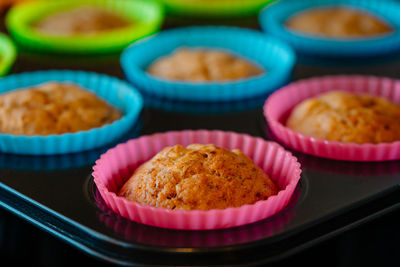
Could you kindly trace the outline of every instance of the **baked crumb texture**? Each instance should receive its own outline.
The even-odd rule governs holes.
[[[129,26],[131,22],[109,10],[94,6],[84,5],[75,8],[50,14],[34,24],[34,28],[42,34],[46,34],[62,36],[85,35],[92,35],[101,33],[122,28]]]
[[[83,89],[74,84],[50,82],[35,87],[8,92],[0,95],[0,132],[5,133],[19,135],[42,135],[72,133],[99,127],[112,122],[118,119],[122,116],[121,112],[109,105],[103,100],[99,98],[93,93]]]
[[[222,209],[241,206],[245,204],[252,204],[260,200],[266,200],[269,196],[277,194],[278,188],[271,179],[247,156],[239,150],[229,150],[211,145],[192,144],[186,147],[179,145],[165,148],[150,160],[139,167],[120,190],[118,195],[141,204],[171,209],[199,210]]]
[[[379,143],[396,141],[400,140],[400,106],[382,98],[368,95],[365,94],[361,95],[338,91],[333,91],[304,101],[295,107],[287,120],[286,125],[294,131],[310,136],[331,141],[336,141],[358,143]]]
[[[196,49],[190,49],[183,47],[181,47],[168,56],[162,57],[150,65],[147,71],[152,75],[162,78],[170,80],[195,81],[199,82],[216,81],[225,81],[243,79],[261,75],[264,71],[257,66],[251,63],[225,52],[216,50]]]
[[[308,34],[339,38],[354,37],[365,37],[385,34],[393,32],[393,28],[386,22],[371,15],[364,12],[348,8],[333,7],[331,8],[315,8],[295,14],[286,21],[286,26],[291,29]]]

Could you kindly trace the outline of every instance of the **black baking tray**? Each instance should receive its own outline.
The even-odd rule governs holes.
[[[94,161],[115,143],[105,147],[80,153],[55,156],[22,156],[0,153],[0,206],[98,259],[118,265],[253,265],[273,263],[345,231],[377,218],[400,207],[400,161],[373,163],[348,162],[323,159],[293,152],[302,165],[301,179],[292,199],[288,206],[273,217],[248,225],[229,229],[208,231],[186,231],[162,229],[139,224],[118,216],[105,206],[94,184],[91,174]],[[138,122],[118,143],[143,135],[172,130],[195,129],[216,129],[233,131],[271,139],[261,108],[265,97],[232,104],[222,103],[213,106],[173,102],[146,96],[146,105]],[[343,61],[300,56],[293,73],[293,80],[329,74],[368,74],[399,78],[400,61],[398,55],[365,60],[357,59]],[[38,54],[21,50],[11,73],[51,69],[76,69],[103,73],[125,79],[119,63],[119,55],[114,55],[79,57]],[[178,18],[166,18],[163,29],[177,26],[207,24],[227,24],[258,29],[257,19],[253,17],[226,21],[187,20]],[[184,112],[184,107],[191,107],[190,112]]]

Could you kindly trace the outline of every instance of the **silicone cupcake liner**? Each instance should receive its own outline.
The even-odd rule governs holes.
[[[95,198],[97,206],[102,212],[98,212],[98,218],[105,226],[118,233],[124,236],[124,238],[130,241],[137,242],[148,245],[152,245],[156,242],[161,245],[171,247],[210,247],[225,246],[233,243],[245,243],[259,240],[267,236],[271,236],[284,229],[296,214],[295,210],[286,211],[291,203],[297,203],[299,192],[296,189],[290,202],[279,215],[274,216],[274,220],[265,220],[268,222],[263,222],[255,223],[246,227],[242,227],[240,230],[236,229],[235,230],[229,229],[214,231],[171,231],[168,229],[151,227],[143,224],[138,224],[127,219],[123,220],[108,208],[104,203],[98,191],[95,192]]]
[[[142,126],[139,120],[130,130],[115,142],[98,148],[82,152],[56,155],[30,155],[8,154],[0,154],[0,168],[10,168],[16,170],[43,171],[63,170],[73,168],[79,168],[85,166],[92,166],[97,159],[111,147],[115,146],[120,142],[126,141],[139,136]]]
[[[121,56],[121,64],[127,79],[139,89],[148,94],[166,98],[191,101],[228,101],[254,97],[271,92],[286,83],[291,79],[292,70],[295,62],[295,55],[291,48],[284,43],[274,38],[266,36],[258,31],[233,27],[213,26],[187,27],[169,30],[162,32],[135,43],[124,50]],[[251,78],[225,82],[196,82],[172,81],[155,77],[146,72],[147,67],[159,57],[168,55],[181,46],[188,47],[224,50],[242,57],[259,65],[266,70],[266,74]]]
[[[21,88],[31,87],[39,84],[52,81],[63,82],[71,82],[91,91],[108,102],[123,112],[123,117],[119,120],[99,128],[73,133],[67,133],[59,135],[34,136],[16,135],[0,133],[0,151],[10,153],[36,155],[47,155],[77,152],[93,149],[116,141],[131,129],[136,122],[143,105],[143,101],[141,95],[132,87],[126,83],[118,79],[105,75],[80,71],[41,71],[11,75],[0,79],[0,93],[2,93]]]
[[[330,76],[308,79],[293,83],[273,93],[267,100],[264,106],[264,114],[271,132],[278,141],[288,147],[303,153],[326,158],[351,161],[383,161],[400,159],[400,141],[390,143],[370,144],[361,144],[330,141],[309,137],[293,131],[284,125],[286,118],[294,107],[302,101],[328,91],[341,90],[356,93],[364,93],[376,96],[380,96],[400,105],[400,82],[392,79],[372,76],[364,76],[352,75],[348,76],[339,76]]]
[[[259,21],[262,28],[265,32],[281,39],[290,44],[297,52],[310,55],[332,57],[361,57],[376,56],[386,54],[400,50],[400,18],[398,15],[400,12],[400,3],[388,0],[325,0],[297,1],[287,0],[289,1],[281,1],[265,8],[259,15]],[[372,38],[334,39],[313,36],[299,33],[286,28],[284,24],[287,19],[296,13],[312,8],[321,7],[338,6],[346,6],[368,12],[381,18],[391,24],[394,29],[393,33]]]
[[[250,0],[252,1],[244,0],[218,0],[208,1],[196,0],[192,1],[182,0],[161,0],[165,5],[167,13],[176,15],[185,16],[208,17],[240,17],[254,15],[258,13],[264,6],[276,0]]]
[[[8,36],[4,35],[5,34],[0,34],[0,76],[6,75],[8,73],[14,62],[16,57],[16,51],[15,47],[13,43]]]
[[[149,0],[46,0],[25,3],[13,7],[8,13],[6,19],[6,24],[9,31],[18,44],[29,49],[61,53],[82,53],[86,54],[95,53],[107,53],[120,51],[134,41],[158,31],[162,23],[164,16],[164,12],[162,7],[157,1]],[[52,36],[37,32],[31,24],[50,14],[61,11],[73,8],[82,5],[93,5],[112,10],[128,19],[132,21],[132,25],[124,28],[103,33],[92,36]]]
[[[233,132],[213,131],[200,130],[196,131],[187,130],[179,132],[174,131],[145,136],[120,144],[106,152],[96,162],[93,173],[94,181],[106,205],[116,213],[131,220],[148,225],[165,228],[193,230],[202,230],[234,227],[262,220],[277,213],[288,204],[300,178],[301,169],[297,159],[275,142],[270,142],[244,134],[238,134]],[[165,147],[179,144],[186,146],[193,143],[209,144],[210,143],[230,149],[236,148],[241,150],[246,154],[271,177],[280,189],[278,194],[270,197],[266,200],[260,201],[252,205],[245,205],[237,208],[217,209],[206,211],[196,210],[192,211],[180,210],[171,210],[164,208],[158,208],[139,204],[116,195],[117,191],[140,164],[148,160]]]
[[[298,187],[295,189],[290,201],[280,212],[274,216],[273,220],[267,220],[252,224],[245,227],[241,227],[240,230],[231,228],[214,231],[171,231],[165,228],[159,228],[137,223],[126,218],[122,219],[111,210],[104,202],[99,192],[94,183],[91,188],[94,196],[95,205],[103,212],[98,213],[98,218],[107,227],[118,233],[123,235],[125,239],[135,242],[151,245],[155,242],[162,245],[172,247],[212,247],[228,245],[233,242],[238,243],[243,243],[255,241],[267,236],[272,236],[284,228],[296,214],[296,210],[294,208],[301,200],[302,191],[307,189],[303,188],[305,184],[300,181]]]

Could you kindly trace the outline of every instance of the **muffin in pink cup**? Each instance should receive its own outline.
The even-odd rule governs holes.
[[[306,79],[292,83],[280,89],[271,95],[265,102],[263,111],[270,131],[274,138],[288,148],[307,154],[325,158],[350,161],[383,161],[400,159],[400,121],[396,118],[400,117],[400,81],[384,77],[353,75],[338,75]]]
[[[300,178],[300,165],[295,157],[278,144],[248,135],[231,132],[199,130],[187,130],[183,131],[173,131],[145,136],[120,144],[104,153],[96,162],[93,173],[94,181],[101,196],[108,207],[113,211],[121,216],[143,224],[164,228],[192,230],[203,230],[235,227],[255,222],[271,216],[283,209],[289,202]],[[158,158],[159,152],[178,145],[188,148],[192,145],[208,145],[232,151],[240,150],[247,157],[276,185],[277,192],[254,203],[236,207],[218,208],[206,210],[202,208],[196,209],[177,208],[152,205],[126,199],[127,194],[120,194],[121,189],[133,175],[149,162]]]

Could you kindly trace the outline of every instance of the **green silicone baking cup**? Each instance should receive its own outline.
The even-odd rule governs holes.
[[[161,0],[164,4],[168,13],[177,15],[186,16],[216,17],[233,17],[248,16],[258,14],[259,11],[268,4],[277,1],[275,0]]]
[[[6,25],[10,33],[17,43],[21,46],[29,49],[60,53],[77,53],[82,54],[118,52],[133,42],[148,35],[152,34],[158,31],[164,19],[164,12],[163,7],[157,0],[45,0],[30,2],[14,6],[8,13],[6,17]],[[43,34],[38,32],[34,29],[33,24],[47,15],[81,6],[82,5],[90,5],[108,9],[122,16],[126,19],[132,21],[132,25],[124,28],[89,36],[80,35],[78,36],[55,36]]]
[[[16,49],[13,43],[8,36],[4,35],[5,34],[0,34],[0,76],[3,76],[7,74],[15,60],[16,56]]]

